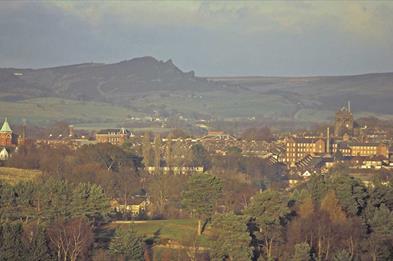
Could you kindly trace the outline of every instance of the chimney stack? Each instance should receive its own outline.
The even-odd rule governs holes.
[[[331,128],[327,127],[327,132],[326,147],[326,151],[329,155],[330,153],[330,129]]]
[[[73,125],[69,125],[69,137],[72,137],[70,138],[74,137],[74,126]]]
[[[22,122],[23,122],[22,127],[22,131],[21,136],[24,140],[26,137],[26,119],[23,119]]]

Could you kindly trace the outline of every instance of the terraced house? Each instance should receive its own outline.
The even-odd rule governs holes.
[[[99,143],[110,143],[114,145],[120,145],[124,144],[127,139],[129,138],[131,134],[130,131],[124,128],[121,128],[117,129],[108,129],[100,130],[100,131],[96,133],[96,141]]]
[[[286,141],[286,154],[284,160],[282,161],[288,165],[291,165],[303,159],[308,155],[314,156],[323,154],[327,152],[327,145],[326,139],[320,138],[311,138],[313,139],[305,138],[289,137]]]

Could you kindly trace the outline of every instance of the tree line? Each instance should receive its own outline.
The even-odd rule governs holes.
[[[208,251],[210,260],[391,260],[393,256],[393,182],[375,180],[373,187],[367,187],[358,180],[351,177],[342,169],[337,169],[326,175],[316,175],[293,191],[286,190],[286,173],[261,159],[243,156],[234,148],[225,156],[210,155],[201,147],[193,148],[194,161],[207,162],[207,173],[189,176],[181,175],[148,175],[143,172],[143,153],[126,148],[105,144],[95,144],[72,150],[64,146],[53,147],[28,145],[20,147],[7,164],[14,167],[39,169],[43,171],[42,178],[34,182],[19,183],[13,186],[2,183],[0,189],[1,253],[24,253],[23,255],[33,256],[31,245],[42,245],[42,252],[54,259],[72,260],[88,258],[91,254],[95,229],[98,223],[106,217],[110,210],[109,199],[118,198],[126,204],[132,195],[141,190],[148,192],[151,203],[149,217],[162,218],[192,217],[198,220],[195,231],[210,238]],[[138,260],[146,259],[143,240],[132,228],[116,231],[109,247],[111,257],[122,256],[134,260],[132,256],[137,252]],[[82,243],[70,244],[67,238],[80,238]],[[21,256],[13,257],[7,256],[1,260],[20,260]],[[194,257],[203,258],[195,253]],[[24,250],[16,251],[14,247]]]
[[[212,241],[209,253],[212,260],[294,260],[298,261],[319,260],[393,260],[393,188],[392,183],[377,183],[372,187],[366,187],[360,181],[342,173],[336,173],[326,176],[321,175],[312,177],[309,181],[294,191],[267,189],[256,193],[240,213],[219,210],[218,198],[222,192],[221,181],[212,175],[196,176],[192,177],[183,196],[183,204],[198,220],[198,232],[202,232],[200,224],[211,222],[210,237]]]

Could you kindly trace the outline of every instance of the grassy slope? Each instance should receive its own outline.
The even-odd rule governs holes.
[[[215,91],[211,92],[198,93],[198,95],[192,96],[188,93],[178,92],[174,95],[166,96],[162,96],[158,94],[149,94],[141,98],[137,99],[130,105],[146,110],[156,107],[163,108],[168,111],[175,110],[186,114],[195,112],[203,114],[208,114],[220,117],[228,118],[235,117],[247,117],[264,115],[270,117],[289,117],[296,112],[296,107],[292,104],[280,96],[256,94],[251,92],[239,92]],[[105,103],[77,101],[57,98],[35,98],[16,102],[10,102],[0,101],[0,109],[1,113],[0,117],[8,117],[14,122],[20,122],[24,118],[33,123],[47,123],[51,121],[65,120],[70,121],[75,123],[80,122],[82,126],[89,125],[93,127],[100,126],[107,126],[112,127],[126,121],[129,116],[133,116],[140,117],[145,115],[124,107],[116,106]]]
[[[41,172],[37,170],[31,170],[12,168],[4,167],[0,167],[0,181],[3,181],[11,184],[15,184],[19,182],[26,181],[30,181],[35,179],[41,175]]]
[[[149,110],[152,108],[163,108],[167,111],[175,110],[184,114],[191,114],[194,112],[207,115],[212,115],[221,118],[228,118],[262,116],[281,120],[292,119],[303,121],[311,121],[315,122],[330,121],[334,118],[334,110],[303,108],[295,103],[279,95],[248,92],[239,92],[216,91],[212,92],[205,92],[192,96],[186,93],[177,93],[167,96],[161,96],[158,94],[150,94],[134,100],[132,106],[145,110]],[[74,123],[77,127],[81,127],[89,129],[94,129],[118,127],[124,126],[131,116],[138,117],[142,117],[146,115],[128,108],[111,105],[107,103],[75,101],[57,98],[36,98],[15,102],[10,102],[0,101],[0,118],[8,117],[15,124],[21,123],[22,119],[27,119],[29,123],[38,124],[49,124],[55,121],[64,120]],[[393,119],[392,115],[369,113],[365,112],[355,111],[355,117],[370,116],[376,116],[386,119]]]
[[[15,102],[0,101],[0,117],[8,116],[14,121],[18,122],[25,117],[29,122],[42,123],[57,120],[67,120],[74,123],[90,124],[95,128],[101,126],[115,127],[126,121],[129,116],[145,116],[131,108],[137,108],[150,114],[155,110],[176,111],[186,115],[196,113],[214,116],[221,118],[229,118],[261,116],[282,120],[317,121],[332,121],[336,110],[351,98],[355,117],[359,117],[371,115],[387,119],[393,119],[393,115],[387,115],[386,106],[390,107],[393,77],[389,75],[382,75],[339,77],[284,78],[273,78],[265,77],[236,80],[236,79],[223,80],[224,83],[235,84],[236,87],[224,88],[207,91],[195,90],[157,91],[135,96],[129,108],[111,105],[106,103],[77,101],[54,98],[42,98],[23,100]],[[377,109],[385,108],[385,112]],[[244,87],[238,87],[238,83]]]
[[[356,117],[375,114],[387,118],[387,114],[393,115],[393,108],[390,103],[393,98],[393,73],[385,73],[339,76],[289,77],[208,77],[206,81],[183,73],[170,62],[163,63],[151,57],[141,57],[139,58],[112,64],[81,64],[34,70],[10,69],[0,69],[0,117],[8,116],[14,120],[25,118],[32,122],[41,123],[56,120],[66,120],[76,123],[112,123],[112,127],[127,120],[128,116],[138,116],[139,110],[150,115],[156,112],[179,112],[186,115],[205,114],[220,118],[232,118],[260,116],[281,120],[316,121],[327,121],[334,117],[334,112],[350,100]],[[75,101],[51,98],[27,99],[27,97],[41,97],[46,95],[99,101],[104,99],[109,102],[124,105],[125,107],[115,106],[105,103]]]
[[[44,123],[52,121],[65,120],[76,122],[118,122],[125,121],[129,115],[134,116],[140,116],[140,114],[126,108],[112,105],[106,103],[88,102],[60,99],[59,98],[37,98],[14,102],[8,102],[0,101],[1,118],[7,116],[12,120],[18,122],[23,118],[26,118],[29,122],[38,123]]]
[[[172,219],[170,220],[160,220],[138,221],[132,224],[128,223],[112,223],[105,229],[113,229],[117,227],[124,226],[133,226],[137,232],[144,236],[145,239],[153,239],[161,243],[165,243],[169,240],[173,242],[179,242],[184,244],[185,241],[189,240],[196,231],[197,225],[197,221],[193,219]],[[200,238],[200,244],[206,247],[208,243],[206,235],[210,234],[209,233],[209,227]],[[108,234],[103,233],[103,237],[104,236]]]
[[[236,117],[244,117],[259,116],[263,115],[269,117],[287,117],[292,115],[296,111],[296,107],[284,98],[276,95],[268,95],[245,91],[234,92],[232,91],[213,91],[209,92],[196,93],[193,97],[188,93],[184,93],[178,92],[175,94],[164,96],[150,94],[135,101],[135,106],[143,108],[148,108],[152,106],[162,107],[169,110],[175,110],[184,113],[189,113],[196,112],[204,114],[211,114],[215,116],[227,118]]]

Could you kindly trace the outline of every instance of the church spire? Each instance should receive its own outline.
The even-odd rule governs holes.
[[[1,129],[0,132],[12,132],[12,129],[11,129],[7,119],[7,117],[6,117],[3,124]]]

